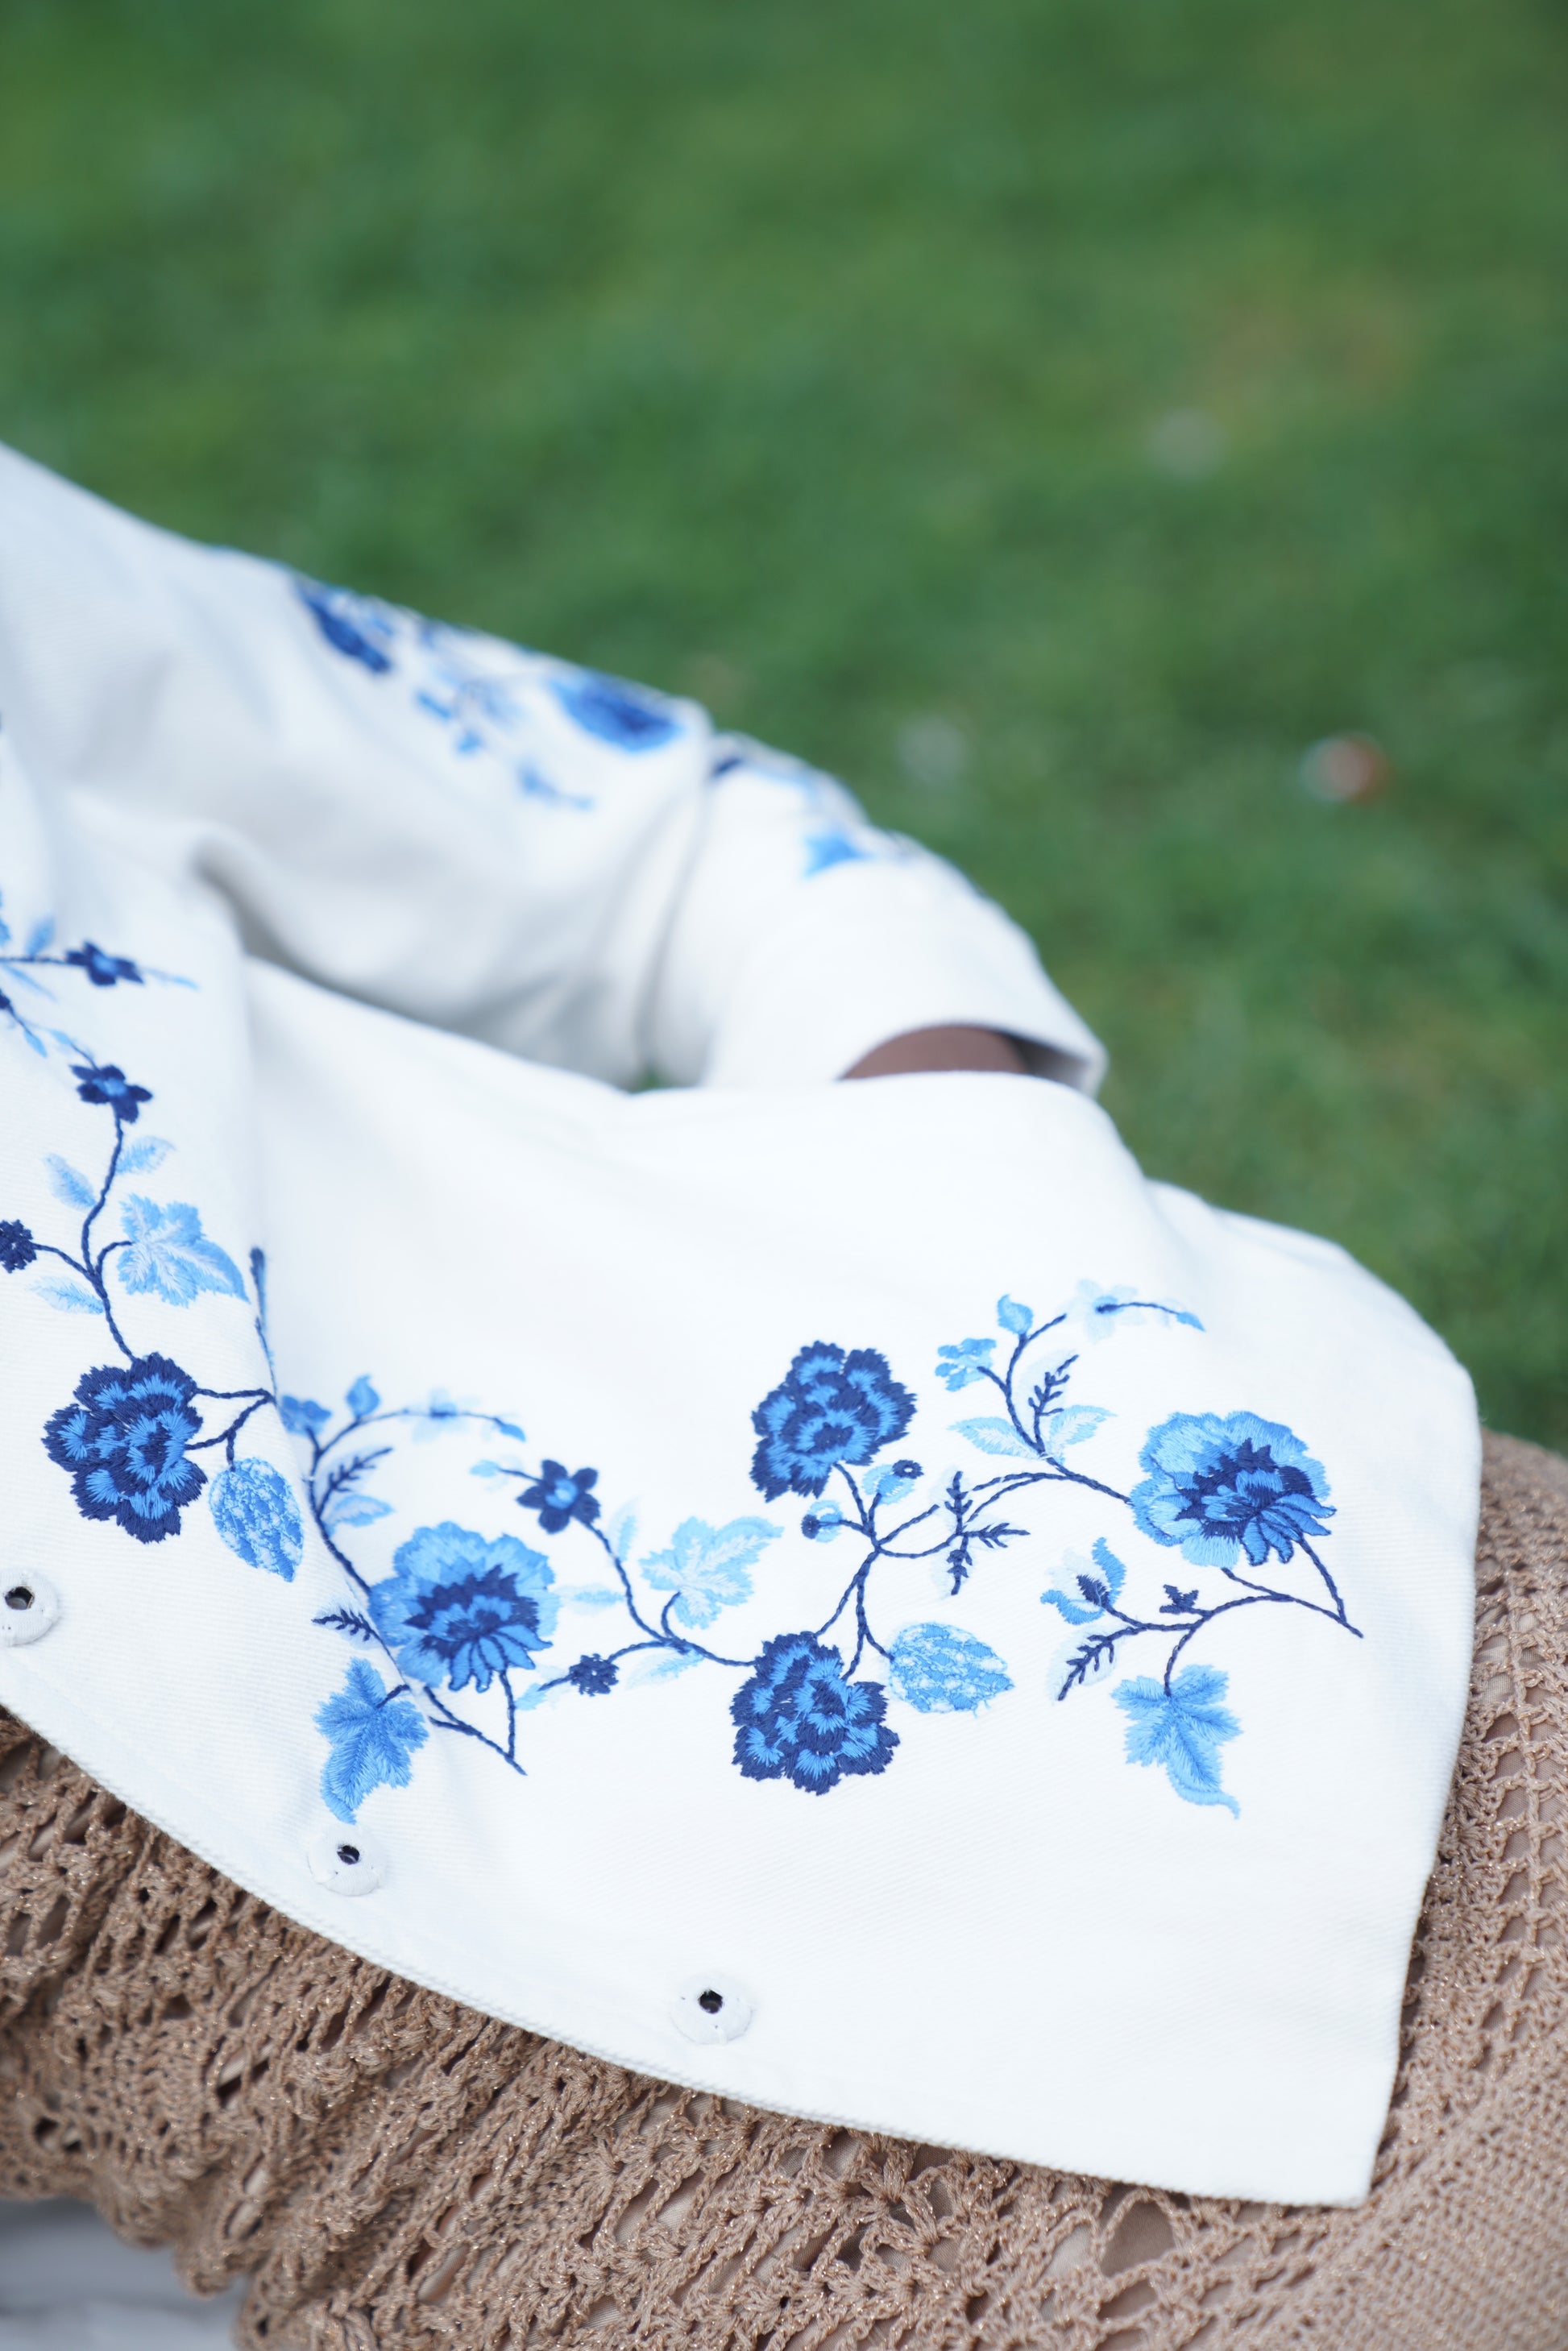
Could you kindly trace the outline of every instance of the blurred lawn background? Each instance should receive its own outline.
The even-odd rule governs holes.
[[[1025,923],[1116,1061],[1105,1100],[1147,1167],[1229,1205],[1333,1235],[1411,1297],[1475,1371],[1488,1419],[1568,1450],[1568,710],[1558,679],[1568,604],[1568,22],[1543,0],[5,0],[0,78],[0,436],[154,519],[707,699],[718,716],[838,769],[877,815],[956,857]],[[1301,788],[1306,747],[1349,729],[1378,737],[1396,768],[1385,798],[1331,806]]]

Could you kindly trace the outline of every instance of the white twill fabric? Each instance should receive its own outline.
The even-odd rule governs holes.
[[[820,2118],[1186,2191],[1332,2204],[1364,2195],[1390,2091],[1407,1954],[1451,1771],[1468,1682],[1479,1437],[1467,1378],[1410,1311],[1331,1245],[1224,1213],[1143,1177],[1090,1095],[1101,1054],[1011,925],[935,858],[872,830],[841,789],[659,696],[153,530],[10,455],[0,458],[0,1699],[129,1802],[288,1916],[417,1981],[639,2070]],[[1009,1031],[1073,1085],[971,1074],[828,1082],[887,1037],[944,1020]]]

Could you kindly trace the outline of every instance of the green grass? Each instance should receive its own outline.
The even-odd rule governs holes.
[[[709,698],[720,716],[838,768],[879,815],[951,852],[1022,918],[1116,1059],[1106,1099],[1147,1167],[1228,1204],[1333,1234],[1412,1298],[1474,1369],[1489,1420],[1568,1449],[1568,718],[1558,681],[1565,626],[1568,26],[1541,0],[972,0],[961,10],[925,0],[10,0],[0,37],[0,434],[127,505],[169,523]],[[1375,733],[1396,768],[1384,800],[1325,807],[1296,781],[1303,747],[1345,728]],[[1224,458],[1197,478],[1161,469],[1150,433],[1184,410],[1213,420]]]

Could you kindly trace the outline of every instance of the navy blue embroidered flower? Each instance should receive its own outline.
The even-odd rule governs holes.
[[[295,583],[298,593],[314,618],[323,637],[337,652],[358,662],[376,675],[390,673],[393,664],[383,645],[392,633],[389,623],[374,606],[343,590],[337,590],[297,578]]]
[[[121,1365],[98,1367],[86,1373],[76,1385],[75,1402],[57,1410],[47,1423],[43,1442],[51,1459],[72,1474],[77,1506],[89,1520],[115,1519],[127,1533],[149,1544],[180,1531],[181,1514],[205,1485],[205,1474],[187,1451],[200,1432],[201,1421],[192,1404],[197,1384],[180,1366],[155,1352]]]
[[[542,1464],[540,1477],[517,1498],[519,1507],[538,1512],[542,1531],[550,1534],[559,1533],[574,1519],[590,1525],[600,1514],[601,1504],[591,1490],[597,1482],[598,1470],[589,1467],[570,1473],[560,1462],[548,1459]]]
[[[136,1123],[141,1104],[153,1099],[150,1091],[128,1081],[119,1065],[72,1064],[70,1072],[78,1080],[78,1092],[82,1102],[110,1106],[123,1125]]]
[[[92,985],[99,987],[110,987],[120,982],[142,984],[142,975],[132,959],[109,954],[90,940],[65,953],[64,963],[82,968]]]
[[[885,1694],[881,1685],[848,1679],[839,1652],[805,1632],[777,1636],[765,1644],[753,1674],[732,1698],[731,1716],[737,1727],[733,1759],[745,1776],[758,1780],[783,1778],[809,1792],[827,1792],[845,1775],[878,1773],[886,1769],[899,1739],[884,1723]]]
[[[1176,1415],[1151,1431],[1140,1455],[1141,1465],[1151,1473],[1128,1497],[1141,1530],[1159,1543],[1180,1546],[1184,1556],[1195,1564],[1230,1568],[1241,1552],[1254,1567],[1262,1566],[1272,1552],[1288,1562],[1296,1543],[1328,1532],[1324,1520],[1333,1515],[1325,1471],[1288,1428],[1245,1411],[1228,1415]]]
[[[790,1489],[804,1496],[819,1497],[836,1465],[861,1465],[904,1434],[915,1412],[915,1397],[893,1377],[885,1357],[873,1349],[847,1352],[833,1343],[818,1342],[798,1352],[783,1382],[765,1397],[751,1416],[759,1441],[752,1462],[752,1479],[770,1501]]]
[[[582,1656],[568,1671],[566,1678],[579,1692],[587,1695],[607,1694],[614,1687],[619,1677],[619,1667],[616,1659],[589,1653]]]
[[[530,1668],[554,1626],[559,1603],[550,1590],[554,1574],[544,1556],[509,1536],[490,1539],[449,1521],[419,1530],[394,1553],[392,1576],[371,1588],[370,1616],[404,1676],[431,1686],[446,1679],[455,1691],[471,1681],[481,1694],[511,1667]]]
[[[26,1224],[16,1219],[0,1220],[0,1268],[9,1273],[20,1271],[35,1260],[37,1252],[33,1235]]]
[[[570,716],[587,732],[622,749],[639,752],[659,747],[681,732],[679,721],[663,701],[614,678],[589,671],[552,680],[552,691]]]

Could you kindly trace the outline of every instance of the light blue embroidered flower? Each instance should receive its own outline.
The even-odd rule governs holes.
[[[332,1416],[329,1409],[313,1399],[302,1398],[285,1394],[278,1397],[278,1410],[285,1427],[294,1434],[311,1437],[329,1425]]]
[[[731,1700],[731,1718],[737,1726],[733,1759],[744,1775],[756,1780],[784,1778],[807,1792],[827,1792],[847,1775],[881,1773],[887,1767],[899,1738],[884,1725],[885,1694],[881,1685],[848,1679],[839,1652],[808,1633],[779,1635],[765,1644],[753,1673]]]
[[[209,1507],[217,1531],[225,1544],[247,1564],[291,1581],[303,1555],[304,1536],[300,1513],[288,1480],[274,1467],[256,1456],[242,1458],[214,1479],[209,1493]]]
[[[128,1244],[118,1256],[119,1278],[128,1291],[155,1293],[171,1305],[186,1306],[202,1291],[214,1291],[243,1298],[248,1294],[238,1269],[225,1251],[204,1235],[199,1213],[192,1204],[178,1202],[162,1206],[141,1195],[131,1194],[121,1203],[121,1226]]]
[[[890,1657],[889,1686],[894,1694],[925,1713],[972,1711],[1014,1687],[1000,1656],[974,1635],[961,1629],[935,1623],[907,1625],[894,1638]]]
[[[419,1530],[395,1552],[392,1576],[371,1588],[368,1603],[371,1617],[403,1675],[431,1687],[447,1679],[455,1691],[472,1682],[477,1693],[487,1690],[495,1675],[533,1667],[536,1653],[547,1647],[559,1610],[547,1558],[509,1536],[490,1539],[449,1521]]]
[[[950,1392],[956,1392],[986,1376],[997,1344],[993,1338],[967,1338],[955,1344],[939,1346],[936,1374]]]
[[[1333,1515],[1325,1472],[1290,1429],[1246,1411],[1224,1416],[1176,1415],[1149,1432],[1139,1460],[1151,1474],[1129,1496],[1138,1526],[1162,1545],[1179,1545],[1185,1557],[1195,1564],[1230,1568],[1242,1552],[1255,1569],[1263,1565],[1272,1552],[1288,1562],[1296,1543],[1328,1532],[1324,1520]]]
[[[1041,1603],[1054,1607],[1070,1625],[1082,1625],[1095,1621],[1118,1601],[1125,1581],[1126,1570],[1101,1537],[1093,1543],[1093,1560],[1101,1573],[1090,1574],[1071,1553],[1063,1562],[1063,1569],[1071,1573],[1081,1599],[1071,1598],[1061,1589],[1051,1588],[1041,1594]]]
[[[838,1345],[820,1341],[798,1352],[782,1384],[766,1396],[751,1416],[759,1441],[752,1461],[752,1479],[769,1501],[791,1489],[804,1496],[819,1497],[835,1466],[867,1464],[877,1451],[904,1436],[915,1411],[915,1397],[893,1377],[885,1356],[872,1349],[847,1352]]]
[[[681,732],[680,721],[664,699],[612,676],[583,671],[552,679],[551,690],[570,718],[585,731],[625,751],[643,752],[662,747]]]
[[[1221,1786],[1220,1744],[1238,1736],[1241,1726],[1221,1702],[1228,1691],[1228,1676],[1213,1667],[1192,1664],[1176,1675],[1168,1690],[1159,1679],[1139,1678],[1119,1684],[1112,1695],[1130,1719],[1125,1734],[1125,1752],[1130,1762],[1162,1767],[1177,1796],[1196,1805],[1220,1805],[1236,1814],[1239,1805]]]
[[[388,1691],[379,1672],[361,1658],[350,1663],[343,1690],[323,1702],[313,1719],[331,1746],[319,1780],[323,1800],[335,1817],[351,1824],[361,1803],[378,1786],[406,1786],[412,1778],[411,1757],[427,1741],[428,1729],[416,1706],[405,1695]]]
[[[696,1631],[712,1624],[722,1608],[742,1603],[752,1595],[750,1573],[767,1545],[777,1539],[781,1530],[758,1518],[742,1517],[717,1528],[694,1517],[676,1527],[669,1549],[652,1554],[641,1563],[647,1582],[656,1589],[678,1593],[667,1611],[670,1618]]]

